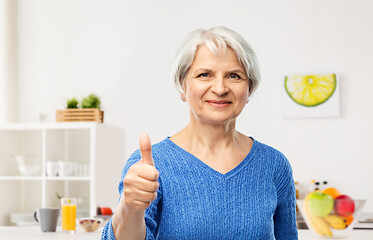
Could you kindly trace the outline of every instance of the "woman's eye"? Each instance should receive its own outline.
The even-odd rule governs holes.
[[[232,73],[231,74],[230,73],[228,77],[232,79],[241,79],[241,78],[238,74]]]
[[[198,75],[197,78],[206,78],[210,75],[207,73],[202,73]]]

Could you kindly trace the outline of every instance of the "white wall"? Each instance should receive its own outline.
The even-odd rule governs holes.
[[[16,121],[17,117],[17,99],[16,72],[17,74],[16,65],[16,2],[11,0],[0,0],[0,70],[0,124],[3,124]]]
[[[293,167],[295,179],[301,182],[303,187],[307,187],[311,179],[328,180],[330,184],[353,197],[369,200],[365,210],[373,213],[373,195],[372,178],[373,163],[372,133],[373,111],[369,102],[373,84],[371,71],[373,50],[373,1],[367,0],[270,0],[225,0],[185,1],[162,0],[158,1],[80,0],[18,0],[18,32],[19,122],[36,122],[39,113],[47,113],[50,121],[54,121],[54,110],[63,108],[66,100],[72,96],[81,97],[94,92],[102,97],[106,123],[122,127],[126,135],[124,148],[126,157],[138,147],[138,134],[148,131],[154,143],[175,133],[186,125],[188,118],[187,106],[181,102],[169,79],[170,63],[178,45],[187,33],[197,28],[206,28],[219,25],[225,25],[240,33],[252,44],[260,60],[263,80],[259,90],[240,117],[238,124],[239,130],[281,150],[289,159]],[[291,73],[314,73],[335,72],[339,74],[341,83],[341,117],[324,119],[283,119],[281,115],[281,87],[283,75]],[[108,173],[114,172],[119,170],[107,168]]]

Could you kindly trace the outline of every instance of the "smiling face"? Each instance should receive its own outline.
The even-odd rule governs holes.
[[[225,51],[220,47],[215,55],[204,44],[198,48],[193,62],[187,74],[184,84],[184,94],[181,96],[186,98],[189,104],[192,119],[211,124],[224,124],[236,118],[241,112],[248,101],[249,93],[249,87],[248,80],[243,67],[240,63],[234,51],[230,47]]]

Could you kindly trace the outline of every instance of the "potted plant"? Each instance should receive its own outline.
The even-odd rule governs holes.
[[[75,97],[67,100],[66,110],[56,110],[56,122],[68,122],[77,121],[82,122],[87,121],[92,122],[92,121],[96,122],[103,123],[104,113],[101,109],[101,98],[94,94],[90,94],[82,99],[80,103],[80,109],[79,106],[79,101]]]
[[[101,109],[101,105],[100,107],[101,102],[100,98],[96,95],[95,94],[91,94],[86,97],[82,99],[81,106],[81,108],[94,108]]]
[[[78,108],[79,102],[75,97],[73,98],[72,98],[68,100],[67,101],[67,109],[74,109]]]

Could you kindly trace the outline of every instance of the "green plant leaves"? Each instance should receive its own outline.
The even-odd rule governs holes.
[[[90,94],[90,95],[82,99],[81,104],[81,108],[96,108],[100,109],[101,108],[100,104],[101,104],[100,98],[96,95],[94,94]]]
[[[80,103],[80,105],[79,107],[79,102],[75,97],[68,100],[67,101],[67,109],[71,109],[83,108],[96,108],[101,109],[101,102],[100,97],[94,94],[91,94],[86,97],[83,98]]]
[[[67,100],[67,109],[71,109],[78,108],[79,101],[75,98],[70,98],[72,99]]]

